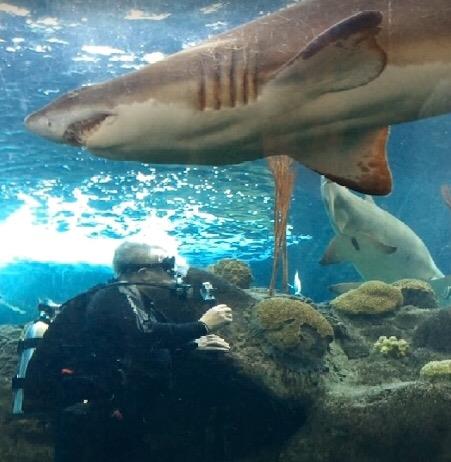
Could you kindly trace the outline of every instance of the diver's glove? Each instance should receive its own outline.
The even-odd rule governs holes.
[[[199,320],[200,322],[204,323],[207,329],[208,333],[218,329],[223,326],[231,322],[232,322],[232,312],[231,308],[224,304],[220,304],[211,308],[207,311],[204,314]]]
[[[208,334],[210,335],[203,336],[199,338],[194,341],[197,345],[197,349],[200,350],[229,351],[230,347],[229,343],[222,338],[218,336],[213,334]]]

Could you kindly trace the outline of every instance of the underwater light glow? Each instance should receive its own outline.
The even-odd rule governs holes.
[[[12,4],[4,3],[0,3],[0,12],[3,12],[11,15],[18,16],[23,16],[21,17],[27,16],[30,14],[30,10],[29,10],[25,8],[18,7]]]
[[[172,13],[160,13],[162,14],[147,13],[142,10],[134,9],[133,9],[129,11],[125,17],[125,19],[130,20],[145,20],[160,21],[165,19],[172,15],[170,14]]]
[[[74,195],[76,202],[67,202],[55,197],[49,197],[48,202],[48,221],[41,223],[37,223],[36,212],[40,205],[39,201],[29,195],[21,194],[19,198],[25,203],[0,223],[0,265],[4,266],[17,261],[27,261],[76,264],[83,263],[105,265],[110,266],[113,253],[119,242],[118,238],[98,235],[94,237],[92,228],[85,226],[80,226],[80,222],[89,209],[88,203],[89,197],[76,190]],[[167,217],[150,216],[134,226],[129,226],[130,232],[127,236],[123,235],[117,237],[142,242],[154,243],[164,248],[168,254],[176,256],[178,269],[182,271],[187,267],[186,260],[178,255],[178,241],[168,234],[173,226]],[[64,218],[65,231],[58,230],[63,212]]]

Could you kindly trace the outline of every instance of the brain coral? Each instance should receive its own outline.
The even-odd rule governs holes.
[[[423,366],[420,372],[420,376],[431,381],[442,380],[442,379],[447,380],[451,380],[451,360],[443,360],[441,361],[432,361]]]
[[[255,306],[256,317],[267,341],[278,351],[305,358],[308,353],[313,353],[314,356],[322,356],[326,350],[328,344],[333,338],[333,329],[329,322],[317,311],[307,303],[284,297],[273,297],[260,302]]]
[[[436,308],[438,304],[435,294],[430,284],[422,280],[410,279],[403,279],[392,283],[392,286],[399,288],[403,295],[405,305],[412,305],[421,308]]]
[[[252,280],[252,274],[249,265],[239,260],[233,259],[224,259],[219,261],[215,264],[210,266],[208,269],[215,274],[216,274],[223,278],[229,282],[241,288],[245,289],[249,288]]]
[[[347,292],[337,297],[331,301],[332,307],[337,310],[351,315],[360,314],[376,315],[392,311],[403,305],[403,297],[400,289],[389,284],[379,281],[369,281],[364,283],[356,289]]]

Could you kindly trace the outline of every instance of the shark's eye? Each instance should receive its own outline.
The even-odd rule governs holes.
[[[50,120],[47,122],[48,126],[49,127],[53,126],[52,125],[51,121]]]

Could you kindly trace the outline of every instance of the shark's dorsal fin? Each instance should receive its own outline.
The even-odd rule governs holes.
[[[379,76],[386,64],[386,54],[376,41],[376,37],[382,16],[379,12],[367,11],[356,14],[333,26],[315,38],[298,54],[277,71],[266,88],[289,87],[291,83],[296,84],[297,89],[301,88],[306,101],[315,100],[322,95],[350,89],[367,84]],[[363,131],[343,130],[332,127],[329,132],[322,131],[319,137],[311,137],[305,146],[300,139],[287,144],[285,140],[264,138],[265,155],[288,154],[305,165],[338,183],[364,193],[377,195],[386,194],[391,191],[391,175],[386,160],[387,127]]]
[[[272,77],[276,79],[278,85],[292,82],[301,83],[303,91],[316,96],[319,94],[346,90],[364,85],[377,78],[386,66],[386,55],[384,51],[377,43],[375,37],[379,31],[378,26],[382,20],[382,14],[375,11],[367,11],[359,13],[336,24],[313,39],[306,47],[274,73]]]
[[[364,198],[364,200],[368,202],[368,203],[375,204],[374,198],[370,195],[365,195]]]

